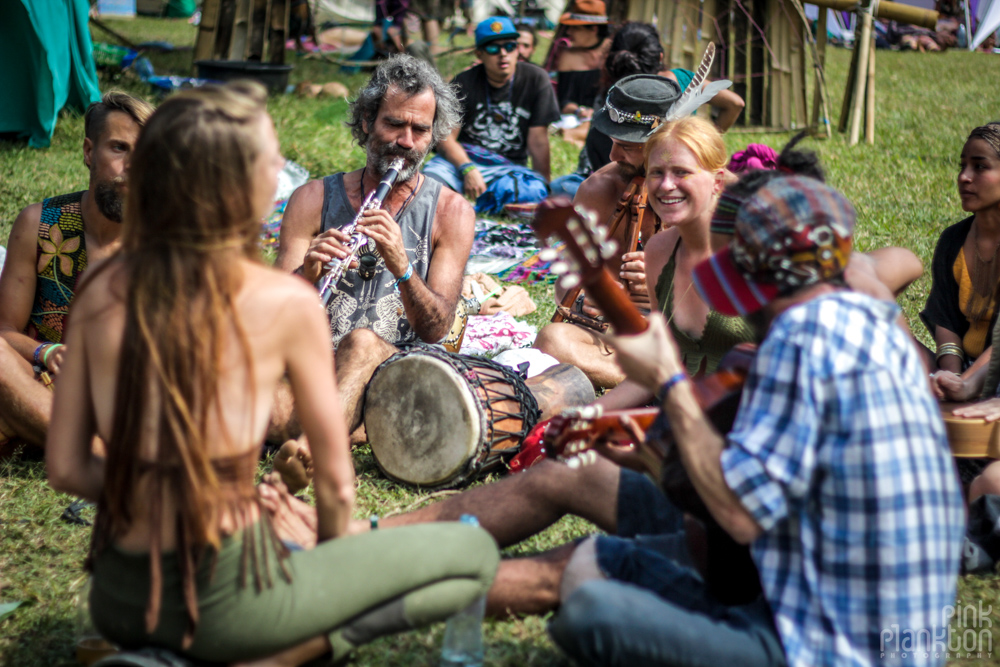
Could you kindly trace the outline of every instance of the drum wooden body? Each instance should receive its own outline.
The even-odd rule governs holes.
[[[941,403],[940,406],[949,442],[953,456],[961,458],[1000,458],[1000,422],[988,422],[980,418],[964,418],[953,415],[952,411],[958,408],[967,406],[969,403]]]
[[[477,475],[497,468],[517,452],[524,437],[539,419],[565,407],[587,403],[594,399],[592,386],[581,370],[562,364],[525,383],[515,371],[484,359],[422,348],[395,355],[376,370],[367,389],[364,420],[367,436],[378,466],[390,478],[403,483],[428,488],[458,487],[471,482]]]

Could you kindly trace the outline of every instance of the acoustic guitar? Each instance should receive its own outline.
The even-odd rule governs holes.
[[[677,447],[667,431],[654,439],[642,437],[660,412],[657,408],[605,412],[595,405],[570,410],[550,422],[543,436],[543,446],[548,456],[576,465],[592,460],[602,444],[609,441],[634,444],[639,455],[649,461],[648,470],[660,472],[660,488],[674,505],[699,519],[705,528],[703,544],[693,544],[694,532],[688,531],[691,553],[705,553],[704,574],[709,591],[722,603],[734,605],[750,602],[760,594],[759,577],[747,546],[736,543],[711,516],[692,484],[681,461]],[[563,240],[565,256],[562,266],[552,268],[565,273],[566,288],[582,285],[618,333],[628,335],[640,333],[649,325],[605,266],[606,259],[614,255],[616,249],[592,213],[574,206],[565,198],[554,198],[542,202],[537,209],[533,228],[543,243],[550,244],[555,240]],[[695,383],[695,395],[717,430],[725,434],[731,429],[754,346],[739,346],[727,355],[717,371]]]

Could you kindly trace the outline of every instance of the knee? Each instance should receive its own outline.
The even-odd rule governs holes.
[[[0,384],[7,385],[15,378],[30,375],[31,371],[30,365],[4,340],[0,338]]]
[[[598,566],[596,545],[597,541],[595,537],[589,537],[575,548],[567,563],[561,579],[559,595],[560,601],[564,603],[587,582],[605,579]]]
[[[469,552],[477,555],[473,562],[475,563],[475,575],[481,586],[481,593],[485,595],[494,581],[500,562],[500,555],[495,539],[485,530],[478,527],[475,531],[466,531],[471,533],[467,539]]]
[[[542,328],[535,340],[534,347],[552,356],[565,363],[572,363],[572,351],[575,340],[574,325],[562,323],[550,323]]]
[[[597,495],[607,487],[607,480],[612,478],[616,480],[619,473],[618,467],[600,456],[593,464],[571,467],[562,462],[549,459],[539,462],[517,477],[522,485],[519,491],[526,497],[538,502],[542,502],[565,511],[574,506],[572,502],[575,497]],[[609,496],[608,503],[616,500],[617,486]]]
[[[343,364],[360,365],[375,363],[379,363],[390,356],[396,349],[387,343],[372,330],[364,328],[360,328],[352,331],[342,338],[338,346],[336,354],[336,362],[338,367]]]
[[[993,463],[986,467],[981,474],[972,481],[969,488],[968,502],[971,503],[978,498],[984,495],[1000,495],[1000,462]]]
[[[605,664],[599,658],[601,652],[603,629],[614,624],[616,615],[615,606],[609,602],[615,599],[617,591],[612,590],[613,583],[606,581],[591,581],[582,585],[562,603],[557,614],[549,624],[548,629],[550,636],[560,649],[576,660],[578,664]]]

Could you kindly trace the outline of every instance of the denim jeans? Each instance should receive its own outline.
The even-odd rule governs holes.
[[[745,606],[725,606],[710,596],[699,573],[694,569],[687,548],[682,514],[645,475],[622,469],[619,481],[617,537],[600,536],[596,544],[598,567],[607,579],[588,582],[570,595],[548,627],[554,642],[579,665],[631,666],[636,665],[730,666],[734,665],[782,667],[787,663],[767,602],[761,598]]]
[[[464,192],[464,180],[460,170],[441,156],[435,156],[424,165],[422,172],[427,176],[434,178],[460,194]],[[481,165],[477,164],[477,168],[487,185],[500,176],[508,172],[512,169],[512,165]],[[520,167],[513,166],[515,169]]]
[[[594,580],[582,585],[563,604],[557,616],[550,622],[549,633],[557,645],[578,665],[617,667],[649,666],[722,667],[784,667],[786,663],[782,647],[773,624],[770,608],[762,598],[743,606],[727,607],[705,599],[707,610],[696,612],[670,601],[645,588],[614,580]]]
[[[584,176],[578,173],[573,173],[553,179],[550,184],[551,195],[565,195],[571,198],[575,197],[577,190],[585,179]]]

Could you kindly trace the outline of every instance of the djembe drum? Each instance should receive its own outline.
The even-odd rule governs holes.
[[[364,421],[367,435],[376,463],[387,477],[406,484],[432,489],[463,486],[482,474],[496,469],[516,454],[523,439],[539,419],[545,419],[567,407],[586,404],[594,400],[593,386],[584,373],[574,366],[560,364],[529,380],[523,380],[517,371],[483,358],[454,354],[432,348],[418,348],[394,355],[377,368],[367,388]]]

